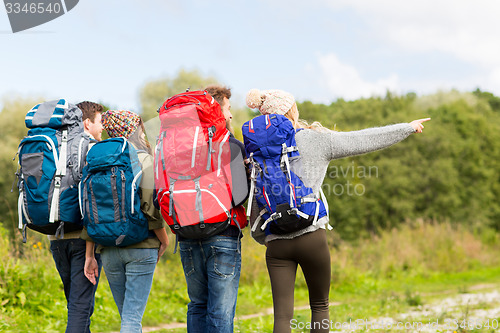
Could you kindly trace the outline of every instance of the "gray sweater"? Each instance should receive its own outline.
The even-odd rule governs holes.
[[[296,141],[302,160],[302,165],[305,178],[303,180],[305,185],[313,189],[314,193],[318,193],[321,186],[326,175],[328,166],[332,160],[366,153],[386,148],[403,140],[416,131],[409,123],[402,123],[383,127],[371,128],[358,131],[344,132],[339,132],[326,129],[318,130],[306,129],[299,131],[296,135]],[[312,232],[324,227],[328,222],[328,217],[324,216],[317,223],[297,232],[283,235],[269,235],[265,237],[265,243],[277,239],[292,239],[307,233]],[[258,215],[258,208],[254,199],[250,219],[252,225]],[[252,235],[260,243],[264,242],[263,235],[258,234]]]

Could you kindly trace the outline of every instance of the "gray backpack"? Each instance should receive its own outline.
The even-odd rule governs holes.
[[[26,114],[25,122],[29,130],[26,137],[21,141],[18,151],[19,157],[18,179],[19,197],[18,203],[19,227],[23,234],[23,241],[26,242],[26,227],[44,234],[51,234],[57,237],[63,237],[64,233],[82,229],[82,220],[79,207],[78,196],[78,187],[88,148],[90,137],[84,133],[82,118],[82,112],[79,108],[63,99],[38,104]]]

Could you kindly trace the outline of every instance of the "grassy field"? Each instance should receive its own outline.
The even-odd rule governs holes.
[[[385,232],[378,236],[352,243],[343,243],[333,231],[328,234],[332,259],[332,282],[330,301],[337,303],[330,308],[330,321],[342,323],[362,319],[393,318],[397,320],[412,318],[423,322],[451,320],[460,315],[464,317],[473,310],[486,309],[494,305],[479,302],[457,314],[450,309],[439,313],[425,312],[426,307],[431,308],[434,303],[446,297],[493,289],[500,285],[499,236],[490,230],[470,230],[448,224],[412,223],[399,229]],[[4,229],[0,229],[0,255],[3,259],[0,263],[0,331],[11,332],[63,332],[65,325],[65,301],[61,283],[51,257],[47,240],[30,232],[27,244],[20,244],[20,240],[8,240]],[[236,332],[272,332],[272,315],[263,315],[250,319],[237,319],[247,315],[263,312],[272,307],[272,299],[264,259],[265,248],[254,242],[246,231],[243,240],[243,262],[237,310]],[[178,254],[172,254],[173,246],[162,259],[157,268],[150,298],[143,321],[144,327],[154,327],[164,324],[185,322],[186,307],[188,302],[184,278]],[[119,331],[119,317],[107,283],[103,277],[96,295],[96,308],[92,321],[92,332],[108,332]],[[308,300],[306,284],[300,271],[296,285],[295,306],[307,306]],[[294,317],[297,323],[306,323],[309,319],[309,310],[297,310]],[[185,329],[164,330],[159,328],[156,332],[185,332]],[[297,327],[294,332],[306,331]],[[470,331],[460,327],[461,332]]]

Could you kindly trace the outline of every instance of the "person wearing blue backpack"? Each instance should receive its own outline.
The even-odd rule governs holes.
[[[94,308],[94,298],[98,280],[95,285],[91,284],[84,276],[83,272],[85,260],[86,243],[80,237],[82,231],[80,230],[65,233],[62,237],[59,238],[53,235],[48,235],[50,242],[50,249],[57,269],[62,281],[67,302],[68,317],[66,333],[72,332],[77,333],[86,332],[90,332],[90,321]],[[84,132],[90,139],[89,147],[94,143],[101,140],[102,125],[101,122],[102,105],[88,101],[84,101],[75,105],[82,111],[83,117],[82,116]],[[98,273],[101,268],[101,261],[99,255],[96,255],[96,261],[98,265]]]
[[[87,158],[88,167],[84,168],[81,192],[83,188],[82,200],[85,227],[81,237],[87,241],[87,253],[85,265],[85,276],[95,285],[98,275],[98,266],[93,252],[94,242],[93,238],[99,240],[97,250],[100,254],[107,279],[121,318],[121,332],[142,332],[141,323],[151,288],[156,265],[168,246],[168,237],[160,214],[153,204],[153,193],[154,187],[152,150],[145,136],[144,125],[139,115],[129,111],[107,110],[102,117],[104,127],[111,138],[98,143],[91,149]],[[125,184],[114,186],[120,182],[119,176],[111,175],[113,181],[110,186],[113,190],[111,205],[105,206],[105,198],[100,197],[98,179],[94,177],[95,182],[90,181],[92,174],[93,159],[106,162],[107,157],[117,156],[124,151],[130,154],[129,163],[140,162],[140,172],[133,174],[133,182],[131,187],[135,189],[134,181],[140,178],[138,196],[141,205],[125,202],[131,198]],[[141,219],[145,219],[145,236],[139,236],[143,231],[139,229],[133,229],[135,234],[122,235],[111,241],[98,233],[107,231],[99,228],[107,222],[110,227],[115,223],[135,227],[131,220],[138,217],[137,223],[141,223]],[[118,155],[104,154],[100,149],[116,145],[120,144]],[[110,206],[111,221],[105,221],[108,207]],[[117,166],[110,170],[119,174],[121,169]],[[126,180],[125,171],[121,175],[122,182]],[[91,193],[93,184],[96,193]],[[99,177],[99,169],[95,172]],[[131,207],[133,212],[128,213]],[[92,199],[88,200],[89,195]]]
[[[277,145],[278,154],[281,158],[274,175],[281,173],[279,169],[288,170],[288,174],[284,171],[288,183],[282,191],[277,191],[273,185],[270,189],[255,187],[255,198],[252,202],[250,221],[254,238],[267,246],[266,261],[272,289],[274,312],[274,332],[284,333],[291,331],[293,325],[294,293],[297,265],[301,266],[308,287],[311,312],[311,332],[330,332],[329,311],[329,296],[331,273],[330,253],[327,242],[326,231],[329,219],[325,200],[321,200],[321,186],[326,175],[328,164],[333,160],[366,153],[385,148],[402,141],[413,133],[422,133],[423,123],[431,118],[381,127],[349,132],[340,132],[329,130],[316,123],[310,125],[299,119],[299,113],[293,95],[281,90],[261,90],[253,89],[247,93],[246,102],[251,109],[258,109],[264,115],[253,119],[244,125],[243,130],[247,152],[255,152],[254,167],[261,176],[253,177],[265,179],[268,172],[273,177],[273,166],[265,163],[261,166],[255,161],[264,155],[264,163],[272,154],[273,146],[258,144],[263,140],[272,140],[272,133],[266,131],[274,126],[276,135],[291,138],[292,147]],[[301,174],[301,181],[305,187],[312,189],[311,193],[299,200],[291,194],[300,192],[299,186],[295,187],[292,182],[294,171]],[[303,216],[304,227],[290,224],[279,225],[281,219],[292,213],[298,217],[286,219],[300,221]],[[272,203],[279,194],[283,191],[290,200],[274,207],[275,211],[269,212],[273,207]],[[317,205],[317,209],[308,215],[300,211],[307,204]],[[302,167],[292,167],[300,156]],[[288,206],[283,211],[279,206]],[[257,233],[262,229],[265,233]]]

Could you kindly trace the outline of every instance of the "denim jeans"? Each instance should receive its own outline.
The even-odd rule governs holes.
[[[147,303],[148,298],[152,285],[153,277],[156,266],[158,254],[158,249],[154,248],[142,249],[143,248],[132,249],[113,247],[106,247],[101,250],[101,256],[106,276],[121,318],[121,333],[131,333],[142,332],[142,327],[141,322]]]
[[[200,240],[179,240],[179,245],[182,263],[187,284],[188,293],[190,300],[187,313],[187,332],[192,333],[232,333],[241,267],[241,244],[239,238],[219,235]]]
[[[84,271],[86,242],[81,239],[63,239],[61,240],[55,240],[50,242],[50,247],[55,264],[63,283],[65,295],[67,302],[67,308],[68,312],[67,321],[66,333],[75,333],[90,332],[90,318],[94,310],[95,293],[97,286],[90,283],[84,275]],[[99,267],[99,273],[101,269],[101,261],[98,253],[96,257]]]

